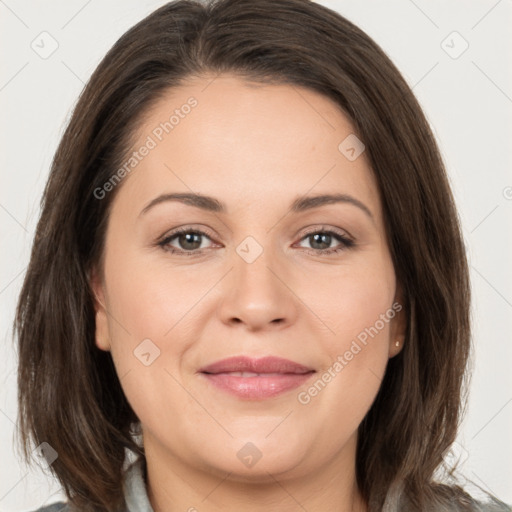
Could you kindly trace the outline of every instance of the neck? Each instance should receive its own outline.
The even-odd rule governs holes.
[[[278,510],[282,512],[297,512],[297,510],[306,510],[310,512],[367,512],[367,507],[358,489],[355,476],[355,445],[356,437],[347,444],[341,453],[333,454],[331,459],[323,462],[320,467],[301,472],[299,464],[286,473],[274,474],[266,471],[249,479],[227,471],[223,472],[216,468],[194,467],[172,454],[147,433],[144,437],[144,445],[147,463],[148,495],[154,512],[176,512],[185,510],[192,512],[223,512],[227,510],[236,510],[240,512],[259,512],[263,510]]]

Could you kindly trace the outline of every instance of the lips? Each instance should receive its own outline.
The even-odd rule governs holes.
[[[303,365],[286,359],[270,356],[257,359],[242,356],[221,360],[200,369],[199,374],[217,389],[243,399],[258,400],[274,397],[299,386],[311,378],[315,370]]]
[[[238,356],[225,359],[216,362],[200,369],[200,372],[212,374],[227,373],[239,373],[239,372],[259,375],[266,374],[304,374],[314,371],[314,369],[300,364],[293,361],[278,357],[269,356],[258,359],[254,359],[246,356]],[[252,375],[243,375],[248,377]]]

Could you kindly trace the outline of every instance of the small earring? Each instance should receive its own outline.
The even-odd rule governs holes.
[[[395,346],[398,347],[400,346],[400,342],[398,339],[395,343]]]

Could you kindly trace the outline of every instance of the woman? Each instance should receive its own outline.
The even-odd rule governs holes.
[[[511,510],[494,498],[482,504],[439,474],[458,430],[469,351],[469,278],[463,242],[444,167],[428,124],[409,87],[383,52],[367,35],[334,11],[304,0],[176,2],[163,6],[127,32],[103,59],[83,92],[56,153],[46,190],[30,264],[19,300],[16,325],[19,342],[19,422],[27,457],[31,440],[62,484],[70,502],[41,510],[164,511],[265,510],[366,511]]]

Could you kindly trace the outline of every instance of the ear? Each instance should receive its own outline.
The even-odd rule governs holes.
[[[104,284],[96,268],[94,268],[91,274],[90,282],[94,297],[95,321],[95,343],[98,348],[105,351],[110,351],[110,340],[108,320],[105,298],[105,289]]]
[[[401,287],[402,286],[398,285],[391,311],[395,312],[393,317],[390,321],[389,357],[390,359],[400,353],[404,346],[407,327],[407,314],[405,306],[404,295]]]

